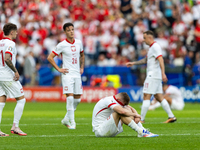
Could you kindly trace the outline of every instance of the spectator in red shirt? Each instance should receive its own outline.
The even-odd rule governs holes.
[[[198,60],[200,53],[199,55],[200,49],[200,20],[198,20],[196,24],[196,27],[194,31],[195,39],[197,44],[196,45],[196,49],[194,55],[196,57],[195,60]]]

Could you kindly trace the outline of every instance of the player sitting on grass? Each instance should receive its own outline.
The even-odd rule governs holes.
[[[130,99],[127,93],[124,92],[120,93],[116,94],[118,95],[106,97],[98,101],[93,110],[92,122],[93,130],[93,131],[97,137],[113,137],[122,132],[123,130],[122,124],[126,124],[127,125],[138,133],[138,137],[157,137],[158,135],[150,132],[146,129],[144,128],[140,122],[141,117],[134,108],[129,105]]]
[[[163,85],[164,97],[167,101],[169,104],[171,108],[171,109],[176,110],[183,110],[183,109],[185,105],[184,100],[182,96],[181,91],[175,86],[166,84],[165,82]],[[149,106],[149,110],[154,110],[159,107],[161,106],[160,102],[158,102],[155,98],[151,103],[150,108]]]

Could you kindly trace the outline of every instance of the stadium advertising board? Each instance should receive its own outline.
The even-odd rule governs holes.
[[[143,96],[142,87],[136,86],[132,87],[126,88],[113,89],[115,88],[108,88],[88,87],[83,87],[83,93],[81,99],[82,102],[96,102],[100,99],[107,96],[111,96],[116,94],[119,92],[127,92],[131,99],[131,102],[142,102],[143,98]],[[64,95],[62,93],[62,87],[24,87],[24,91],[25,95],[27,101],[66,101],[66,99]],[[200,96],[199,87],[193,86],[189,87],[180,87],[181,92],[184,98],[184,101],[187,102],[196,102],[196,101],[200,102]],[[8,101],[15,101],[14,99],[10,99],[9,97]]]
[[[181,92],[185,102],[200,102],[200,93],[199,91],[200,87],[192,86],[190,87],[179,87],[179,88]],[[118,92],[127,92],[131,99],[131,102],[142,102],[143,98],[143,96],[142,87],[130,87],[128,88],[120,88],[119,87]]]
[[[66,97],[62,94],[62,87],[24,87],[24,91],[25,97],[27,101],[48,101],[66,101]],[[117,90],[113,88],[101,88],[87,87],[83,87],[83,93],[81,99],[82,102],[96,102],[102,98],[107,96],[111,96],[116,94],[117,92]],[[11,101],[15,101],[15,99],[8,98],[10,99],[7,100]]]

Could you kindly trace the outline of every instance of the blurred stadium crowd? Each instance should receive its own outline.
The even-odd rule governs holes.
[[[63,23],[72,22],[75,28],[75,37],[83,41],[85,55],[86,57],[86,66],[94,65],[101,66],[116,66],[123,65],[128,61],[132,61],[140,59],[146,56],[148,47],[143,44],[143,32],[147,30],[153,30],[155,33],[156,40],[161,46],[163,50],[163,55],[166,65],[177,66],[182,66],[189,79],[192,75],[192,67],[200,62],[200,0],[139,0],[3,0],[0,7],[0,39],[4,38],[2,29],[4,24],[8,22],[14,23],[19,27],[16,43],[18,52],[17,61],[17,67],[22,78],[22,84],[27,84],[36,85],[38,80],[37,77],[37,70],[43,65],[49,65],[47,58],[48,54],[54,49],[57,43],[65,39],[65,35],[62,30]],[[57,56],[56,62],[61,65],[61,59]],[[59,76],[58,72],[54,71],[55,76]],[[186,85],[191,85],[190,79]]]

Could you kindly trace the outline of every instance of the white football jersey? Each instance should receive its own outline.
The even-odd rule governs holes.
[[[69,73],[67,73],[67,75],[72,76],[76,76],[80,77],[80,60],[79,62],[80,55],[83,51],[83,46],[81,41],[75,38],[73,43],[70,43],[67,39],[65,40],[64,40],[57,45],[55,50],[52,51],[53,53],[57,55],[61,54],[63,62],[62,68],[64,68],[69,69]]]
[[[147,76],[145,77],[149,78],[162,79],[162,77],[160,65],[158,60],[156,59],[161,56],[162,56],[162,50],[160,46],[156,43],[155,42],[151,44],[147,54]]]
[[[14,73],[7,65],[5,62],[5,54],[8,53],[11,55],[11,59],[14,66],[15,66],[16,62],[16,58],[17,52],[15,45],[15,41],[14,43],[11,39],[7,38],[3,38],[5,39],[0,40],[0,81],[13,81]]]
[[[93,130],[93,131],[96,130],[97,127],[102,123],[114,112],[113,108],[118,105],[120,105],[120,102],[116,100],[115,96],[108,96],[110,97],[106,97],[98,101],[93,110],[92,122]]]
[[[171,85],[170,84],[165,92],[165,94],[169,94],[170,97],[174,100],[175,100],[180,103],[184,103],[184,102],[181,92],[176,86]]]

